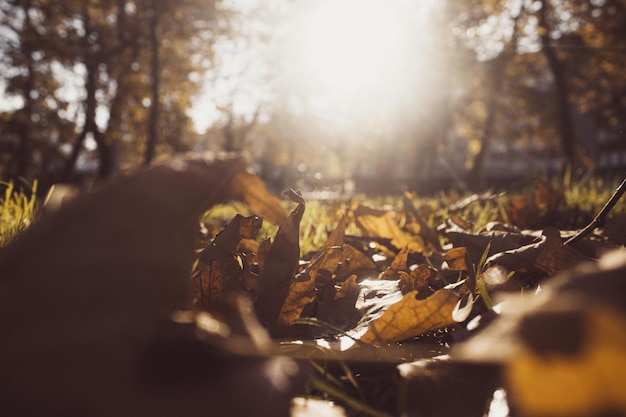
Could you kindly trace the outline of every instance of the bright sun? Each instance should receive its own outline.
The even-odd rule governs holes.
[[[399,2],[378,0],[318,0],[297,2],[287,33],[289,44],[286,53],[290,87],[306,98],[311,106],[322,108],[328,113],[351,113],[364,115],[373,106],[392,101],[402,95],[415,72],[419,63],[419,50],[416,45],[419,34],[415,27],[420,8],[413,5],[426,1],[415,1],[410,9],[415,15],[410,17],[406,7],[401,7]]]

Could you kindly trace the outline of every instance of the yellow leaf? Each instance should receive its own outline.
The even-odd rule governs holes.
[[[365,236],[374,237],[388,238],[395,247],[399,249],[408,246],[410,251],[417,253],[423,253],[425,249],[424,240],[419,236],[413,236],[403,231],[396,222],[391,212],[385,212],[381,215],[371,214],[363,214],[356,217],[357,226],[361,229]]]
[[[341,250],[336,250],[343,248],[344,242],[346,222],[344,217],[342,217],[333,231],[332,231],[327,240],[321,248],[317,256],[318,257],[324,257],[323,263],[318,267],[333,273],[337,270],[339,263],[345,261],[345,252]],[[332,249],[330,253],[328,249]],[[314,262],[315,258],[311,261]]]
[[[588,310],[587,339],[583,349],[578,355],[538,355],[530,349],[523,347],[509,363],[506,369],[506,377],[517,405],[522,413],[527,416],[574,416],[607,415],[623,415],[626,411],[626,398],[624,390],[626,386],[626,360],[623,355],[626,350],[626,321],[623,316],[600,305]]]
[[[420,300],[416,298],[417,291],[408,292],[399,302],[392,305],[378,318],[371,323],[368,330],[360,339],[364,342],[394,342],[418,336],[428,331],[438,329],[456,323],[452,316],[455,307],[460,297],[455,291],[447,289],[440,289],[427,298]]]

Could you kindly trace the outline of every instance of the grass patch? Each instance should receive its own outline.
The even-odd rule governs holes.
[[[14,182],[0,182],[3,192],[0,196],[0,247],[4,247],[7,243],[28,227],[35,219],[36,215],[37,201],[36,197],[37,185],[36,179],[31,186],[27,185],[28,193],[21,189],[16,188]]]

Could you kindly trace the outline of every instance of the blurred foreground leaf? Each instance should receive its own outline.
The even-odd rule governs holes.
[[[500,317],[475,337],[455,348],[455,357],[475,363],[499,364],[503,367],[506,387],[516,406],[524,416],[573,416],[624,415],[626,411],[626,398],[623,393],[626,382],[626,281],[626,253],[622,250],[604,257],[596,264],[585,263],[574,269],[559,275],[545,282],[540,293],[532,297],[515,296],[507,298]]]
[[[266,359],[243,360],[222,354],[176,324],[164,325],[163,316],[174,306],[185,306],[191,293],[189,271],[194,259],[193,244],[200,214],[213,204],[244,196],[241,184],[249,180],[243,159],[210,162],[181,161],[144,170],[111,182],[90,193],[77,196],[59,209],[45,214],[0,253],[0,333],[4,339],[0,346],[0,408],[5,415],[78,415],[87,417],[121,415],[184,416],[205,416],[210,403],[214,414],[223,416],[260,415],[287,415],[292,381],[285,367],[278,363],[271,376],[266,372]],[[273,199],[259,189],[244,198],[266,216],[269,212],[278,224],[286,224],[287,217],[278,211]],[[276,385],[276,375],[284,376],[282,385]],[[249,401],[239,401],[242,388]]]

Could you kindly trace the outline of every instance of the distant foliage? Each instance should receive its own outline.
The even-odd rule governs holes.
[[[189,138],[190,126],[187,112],[194,94],[200,90],[201,75],[210,64],[215,9],[212,1],[187,0],[174,2],[142,0],[116,2],[85,0],[54,2],[35,0],[16,0],[0,5],[0,24],[4,29],[0,35],[0,68],[4,94],[14,104],[13,109],[3,107],[0,117],[0,178],[24,177],[45,179],[50,182],[72,180],[81,175],[96,173],[101,177],[112,176],[119,169],[141,163],[149,143],[154,141],[156,156],[186,149],[185,138]]]

